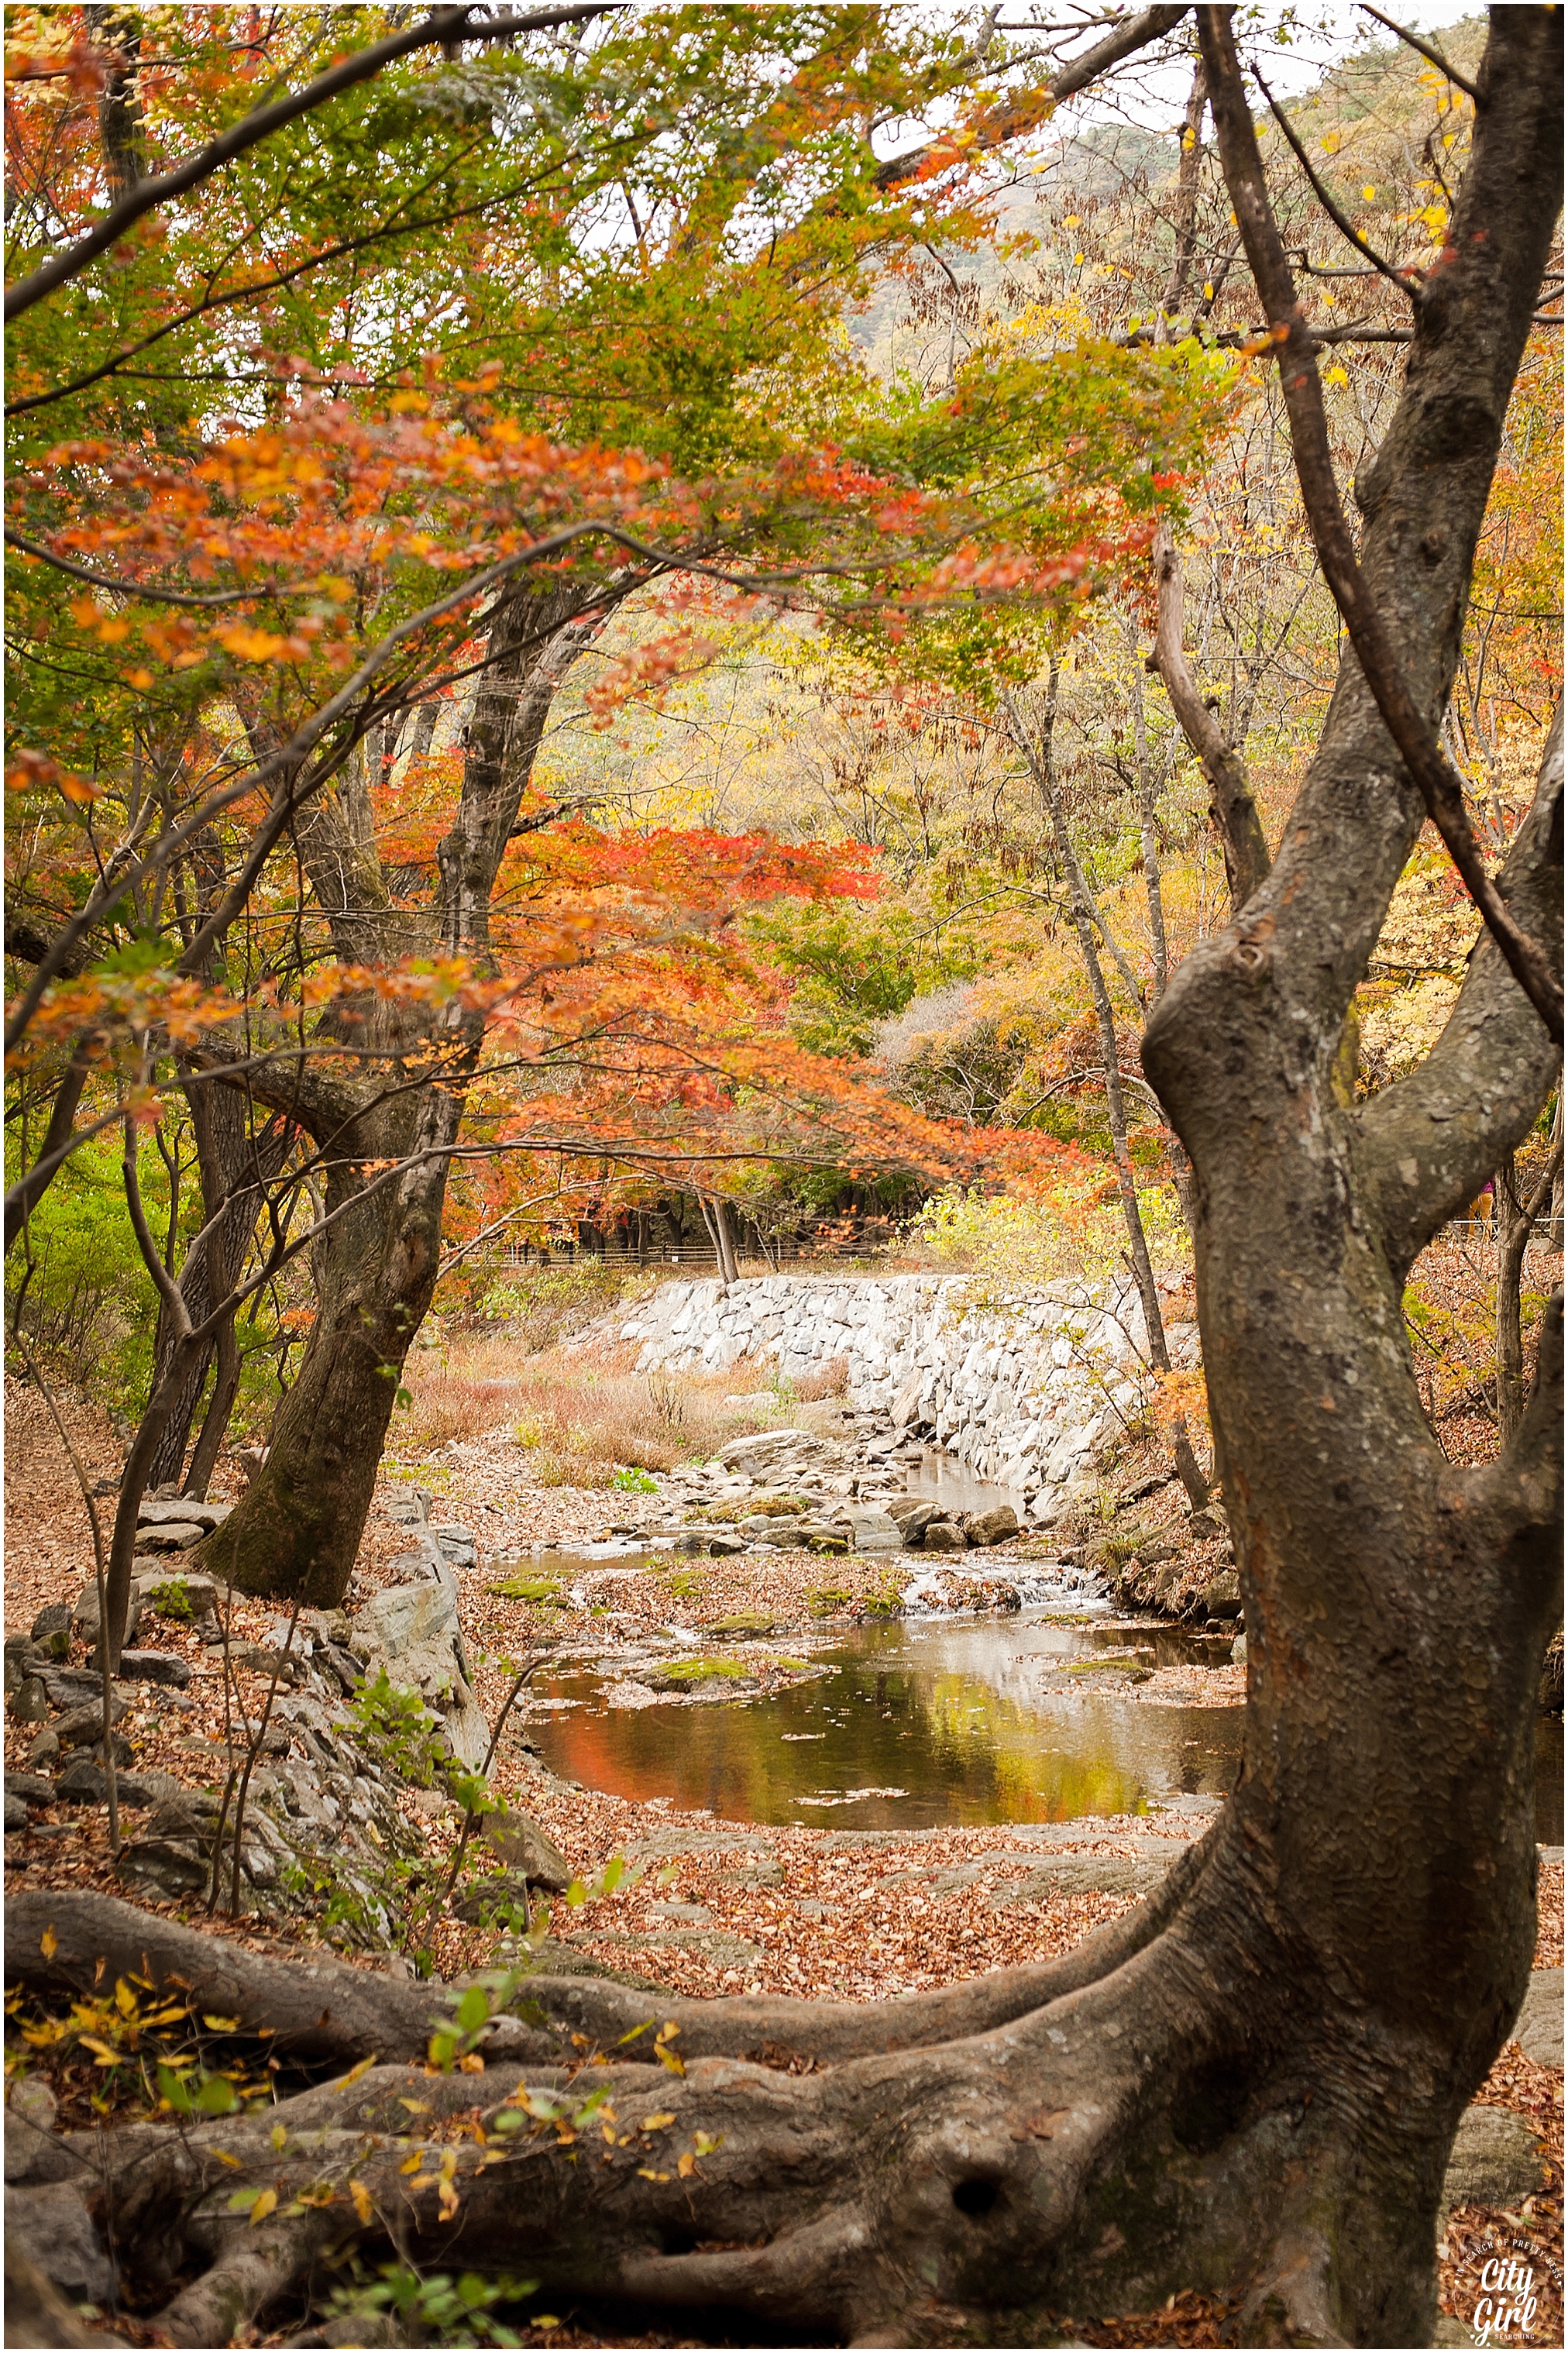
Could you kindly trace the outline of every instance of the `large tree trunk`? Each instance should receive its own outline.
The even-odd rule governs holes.
[[[441,1221],[449,1161],[483,1036],[483,1017],[457,1008],[432,1028],[365,1002],[335,1017],[335,1030],[376,1073],[370,1081],[321,1087],[285,1076],[277,1082],[324,1153],[330,1223],[314,1257],[315,1318],[298,1376],[279,1408],[264,1464],[232,1517],[200,1549],[205,1565],[252,1592],[332,1607],[342,1600],[353,1565],[407,1351],[428,1309],[439,1271]],[[372,839],[356,831],[353,804],[323,793],[300,829],[300,853],[343,960],[385,965],[409,952],[468,955],[482,970],[490,960],[489,899],[558,682],[600,622],[573,623],[568,602],[519,597],[498,616],[470,727],[462,794],[452,828],[438,849],[440,885],[430,919],[394,913]],[[395,1182],[367,1186],[363,1166],[406,1161]]]

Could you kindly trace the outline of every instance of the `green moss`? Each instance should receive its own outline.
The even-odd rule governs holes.
[[[736,1680],[752,1680],[753,1671],[749,1666],[730,1659],[700,1658],[678,1661],[658,1670],[661,1680],[691,1683],[715,1678]]]
[[[520,1576],[488,1587],[486,1590],[496,1596],[547,1607],[563,1607],[565,1599],[563,1588],[558,1580],[544,1578],[527,1578]]]
[[[806,1604],[814,1617],[824,1618],[837,1614],[849,1606],[852,1597],[847,1589],[834,1588],[814,1588],[808,1589],[805,1596]]]

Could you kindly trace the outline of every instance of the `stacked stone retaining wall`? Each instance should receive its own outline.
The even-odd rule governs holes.
[[[713,1280],[667,1282],[619,1325],[621,1339],[640,1344],[637,1367],[727,1372],[742,1365],[772,1367],[782,1380],[798,1380],[842,1359],[853,1406],[887,1413],[894,1428],[925,1433],[986,1478],[1025,1493],[1041,1521],[1086,1485],[1093,1454],[1139,1409],[1146,1354],[1142,1308],[1131,1287],[1064,1285],[1046,1291],[985,1300],[972,1278],[910,1275],[871,1278],[779,1275],[723,1285]],[[1167,1326],[1173,1357],[1196,1361],[1195,1326]]]

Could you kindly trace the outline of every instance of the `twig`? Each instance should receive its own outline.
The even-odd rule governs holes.
[[[1316,172],[1286,114],[1273,96],[1257,66],[1253,65],[1254,77],[1279,125],[1321,204],[1345,239],[1415,303],[1420,299],[1407,274],[1395,268],[1364,238],[1338,206]]]
[[[1476,85],[1456,69],[1441,51],[1388,16],[1367,0],[1358,0],[1358,5],[1369,15],[1436,67],[1456,86],[1479,103],[1479,93]]]
[[[240,1914],[239,1893],[242,1832],[250,1779],[267,1729],[282,1667],[289,1653],[303,1599],[302,1594],[294,1599],[282,1648],[277,1651],[266,1698],[254,1736],[250,1738],[236,1799],[229,1914],[237,1919]]]
[[[109,1817],[110,1856],[117,1862],[120,1852],[117,1771],[112,1751],[112,1691],[107,1618],[107,1588],[100,1527],[90,1484],[51,1390],[27,1341],[18,1329],[12,1335],[26,1360],[32,1378],[39,1389],[72,1466],[87,1508],[93,1544],[99,1616],[98,1658],[102,1696],[103,1757]]]
[[[516,1677],[498,1716],[494,1731],[479,1770],[479,1778],[487,1778],[508,1716],[523,1685],[551,1654],[543,1651],[528,1662]],[[480,1817],[470,1809],[466,1809],[461,1832],[446,1882],[431,1908],[432,1922],[449,1899],[471,1834]]]

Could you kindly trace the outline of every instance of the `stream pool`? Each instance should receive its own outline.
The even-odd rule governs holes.
[[[827,1672],[765,1698],[692,1704],[606,1705],[603,1691],[626,1671],[604,1659],[568,1666],[541,1685],[527,1735],[551,1769],[588,1788],[742,1822],[879,1830],[1135,1815],[1187,1795],[1221,1796],[1231,1787],[1240,1754],[1240,1707],[1153,1705],[1058,1684],[1051,1665],[1136,1645],[1153,1652],[1155,1664],[1220,1663],[1230,1643],[1190,1635],[1162,1621],[1118,1621],[1079,1592],[1066,1593],[1007,1619],[918,1618],[857,1629],[808,1653]],[[1542,1715],[1537,1725],[1537,1834],[1543,1843],[1563,1842],[1563,1719]]]

